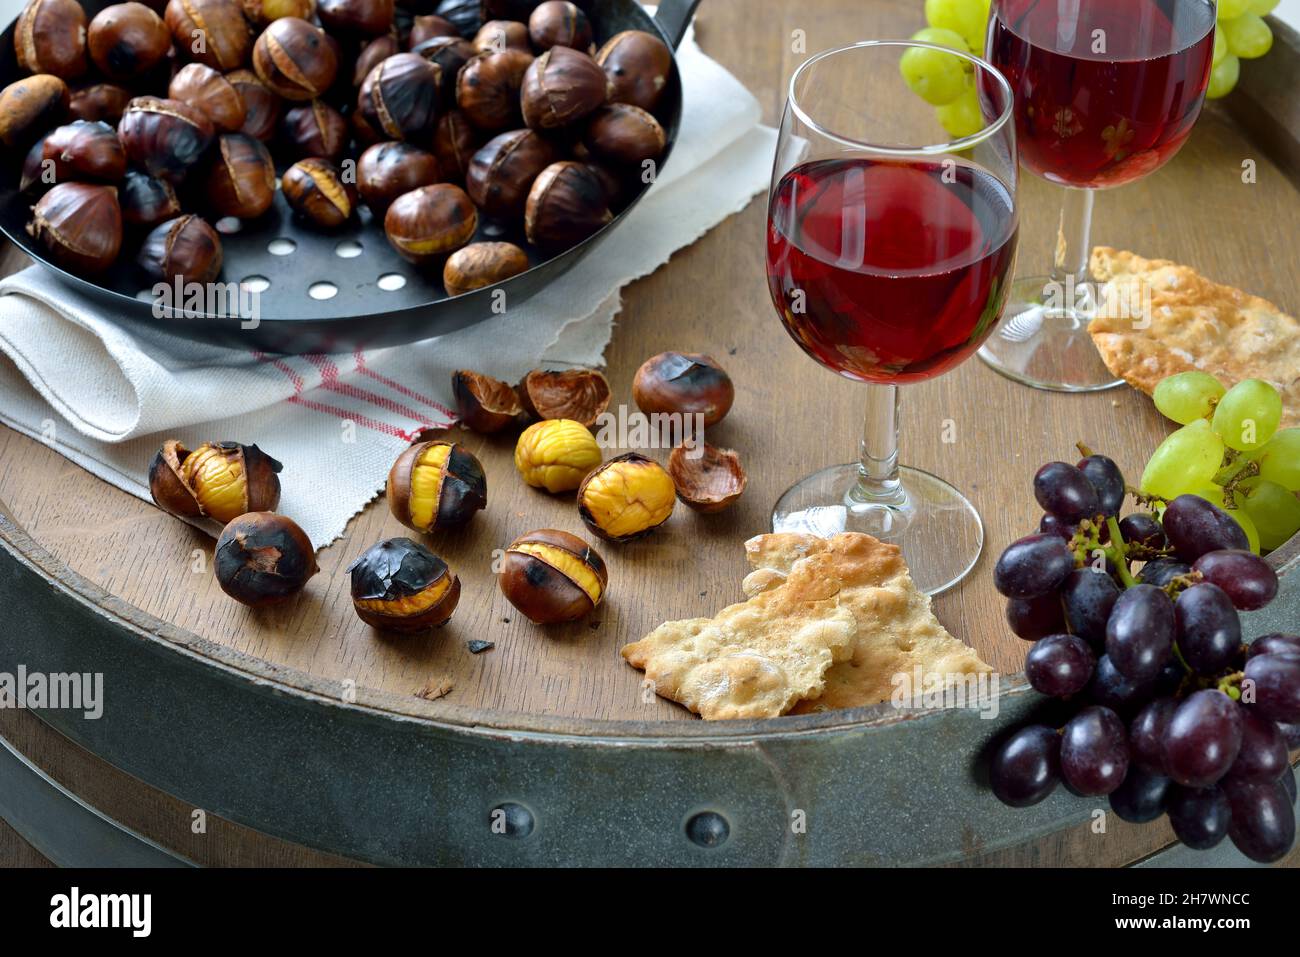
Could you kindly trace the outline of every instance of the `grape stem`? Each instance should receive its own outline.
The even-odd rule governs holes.
[[[1134,587],[1138,583],[1128,568],[1127,549],[1116,516],[1107,516],[1106,525],[1110,535],[1110,543],[1104,550],[1115,565],[1118,573],[1126,588]]]
[[[1155,511],[1155,506],[1168,506],[1169,500],[1163,497],[1157,495],[1144,493],[1140,490],[1132,486],[1127,486],[1126,491],[1135,501],[1138,505],[1146,505]]]
[[[1239,701],[1241,697],[1240,685],[1245,673],[1240,671],[1221,677],[1217,684],[1217,689],[1227,695],[1235,701]]]

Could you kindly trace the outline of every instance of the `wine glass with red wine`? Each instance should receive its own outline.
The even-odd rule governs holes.
[[[1073,392],[1096,391],[1121,384],[1104,365],[1086,330],[1098,300],[1089,279],[1090,230],[1095,190],[1117,187],[1148,175],[1166,163],[1186,141],[1200,113],[1211,74],[1216,13],[1213,0],[993,0],[985,57],[1005,75],[1015,92],[1015,124],[1021,164],[1037,175],[1066,188],[1050,275],[1017,279],[1002,327],[980,350],[980,357],[1003,375],[1039,388]]]
[[[977,57],[914,41],[867,41],[817,54],[798,68],[791,81],[781,127],[769,199],[765,258],[771,298],[789,334],[804,351],[833,372],[866,384],[867,414],[859,461],[822,470],[793,485],[780,499],[773,513],[773,529],[829,535],[843,531],[865,532],[901,546],[917,586],[931,595],[958,583],[979,558],[984,531],[977,511],[955,487],[930,473],[898,465],[899,386],[935,378],[971,357],[996,327],[1006,301],[1017,247],[1017,171],[1011,89],[998,72]],[[983,123],[978,133],[953,141],[944,133],[929,105],[910,95],[899,67],[910,51],[958,59],[979,90]]]

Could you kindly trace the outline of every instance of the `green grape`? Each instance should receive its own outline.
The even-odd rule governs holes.
[[[1185,426],[1198,419],[1207,418],[1212,414],[1215,404],[1225,393],[1225,387],[1212,375],[1198,371],[1189,371],[1167,377],[1158,384],[1153,396],[1157,409],[1168,418]]]
[[[1246,534],[1250,550],[1258,555],[1261,551],[1260,534],[1254,522],[1247,513],[1240,508],[1228,508],[1225,500],[1224,489],[1220,486],[1211,483],[1194,489],[1190,492],[1209,501],[1225,511],[1243,530]],[[1236,496],[1234,500],[1234,504],[1241,505],[1240,497]]]
[[[1213,60],[1213,66],[1218,66],[1229,52],[1226,38],[1222,30],[1216,30],[1214,43]]]
[[[1211,428],[1207,420],[1199,419],[1170,434],[1152,455],[1143,473],[1140,487],[1143,492],[1169,499],[1208,484],[1221,467],[1224,451],[1224,441]]]
[[[1206,96],[1210,99],[1219,99],[1229,94],[1235,87],[1239,79],[1240,71],[1240,61],[1236,56],[1228,55],[1216,66],[1212,70]]]
[[[1257,449],[1269,441],[1277,430],[1283,412],[1282,397],[1272,385],[1260,379],[1248,379],[1240,382],[1227,392],[1219,401],[1213,417],[1213,427],[1228,447],[1241,451]]]
[[[971,83],[960,97],[951,103],[936,108],[936,115],[943,127],[951,136],[959,138],[972,135],[980,131],[985,126],[977,92]]]
[[[926,27],[914,33],[910,38],[915,41],[931,43],[966,53],[973,52],[959,33],[949,29],[934,27]]]
[[[1234,496],[1256,527],[1262,548],[1270,550],[1280,547],[1300,529],[1300,498],[1279,484],[1259,478],[1253,478],[1241,482],[1239,488],[1246,491],[1245,497],[1238,493]]]
[[[1220,22],[1229,21],[1238,17],[1247,11],[1250,0],[1219,0],[1217,11],[1217,17]]]
[[[962,36],[971,50],[983,52],[990,5],[988,0],[925,0],[925,17],[930,26],[952,30]]]
[[[1259,463],[1260,469],[1259,478],[1275,483],[1290,491],[1300,491],[1300,427],[1278,431],[1270,441],[1258,449],[1244,453],[1245,458]]]
[[[1249,13],[1262,17],[1272,12],[1279,4],[1281,0],[1248,0],[1247,9]]]
[[[1229,52],[1242,59],[1252,59],[1261,57],[1267,53],[1273,44],[1273,34],[1267,23],[1260,17],[1251,13],[1247,13],[1235,19],[1223,24],[1223,32],[1227,40]]]
[[[919,47],[906,49],[900,61],[900,72],[911,90],[933,105],[942,106],[952,102],[962,95],[966,87],[966,76],[961,59],[949,53]]]

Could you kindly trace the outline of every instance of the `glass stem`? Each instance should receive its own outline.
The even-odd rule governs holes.
[[[1065,302],[1075,301],[1073,286],[1087,281],[1090,255],[1090,240],[1094,193],[1092,189],[1065,188],[1051,276],[1053,282],[1059,285],[1066,294]]]
[[[900,413],[900,392],[896,385],[880,385],[872,384],[867,386],[868,397],[863,434],[860,445],[858,482],[848,495],[853,504],[901,505],[906,497],[899,477],[898,448]]]

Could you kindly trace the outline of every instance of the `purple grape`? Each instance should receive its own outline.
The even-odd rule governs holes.
[[[1080,461],[1077,466],[1095,490],[1099,505],[1099,513],[1107,517],[1118,516],[1126,494],[1126,484],[1122,472],[1113,460],[1103,455],[1093,454]]]
[[[1039,469],[1033,480],[1035,498],[1044,511],[1053,514],[1068,524],[1075,525],[1084,520],[1097,516],[1101,512],[1097,490],[1080,469],[1063,462],[1051,462]]]
[[[1165,535],[1179,557],[1191,563],[1206,553],[1222,549],[1249,549],[1249,542],[1243,529],[1224,511],[1207,500],[1191,494],[1177,496],[1167,507],[1162,519]]]
[[[1175,578],[1191,572],[1191,566],[1175,559],[1162,558],[1150,561],[1144,565],[1137,577],[1139,583],[1152,585],[1158,587],[1163,587]]]
[[[1122,714],[1130,713],[1152,697],[1150,686],[1132,681],[1120,673],[1108,656],[1104,654],[1099,657],[1094,670],[1093,678],[1088,687],[1088,697],[1092,702]]]
[[[1031,686],[1041,693],[1054,697],[1066,697],[1082,691],[1090,681],[1096,661],[1093,651],[1084,640],[1074,635],[1064,634],[1054,634],[1037,641],[1030,649],[1025,660],[1025,672]]]
[[[1253,684],[1253,700],[1250,704],[1266,717],[1282,722],[1300,722],[1300,657],[1264,654],[1250,658],[1245,665],[1242,689],[1243,697],[1248,695],[1247,682]]]
[[[1142,683],[1154,681],[1171,657],[1176,630],[1176,621],[1173,603],[1165,592],[1155,586],[1138,584],[1128,589],[1117,599],[1106,627],[1105,651],[1117,669],[1130,679]]]
[[[1184,666],[1174,657],[1166,665],[1162,672],[1149,687],[1151,692],[1150,697],[1169,696],[1176,696],[1180,690],[1187,673]]]
[[[1277,781],[1263,782],[1227,781],[1223,787],[1232,812],[1228,832],[1233,844],[1248,858],[1261,863],[1272,863],[1284,857],[1294,845],[1296,836],[1294,807],[1283,785]]]
[[[1006,608],[1006,617],[1011,630],[1019,637],[1027,641],[1036,641],[1048,635],[1066,631],[1066,625],[1060,597],[1054,592],[1039,597],[1027,599],[1009,599]]]
[[[1275,723],[1247,708],[1242,708],[1242,739],[1240,751],[1228,773],[1228,779],[1255,781],[1276,781],[1288,766],[1287,748],[1282,732]]]
[[[1246,653],[1247,659],[1266,654],[1294,657],[1300,657],[1300,636],[1277,633],[1271,633],[1258,638],[1249,645]]]
[[[1228,667],[1241,647],[1241,630],[1238,615],[1228,595],[1216,585],[1206,582],[1192,587],[1180,593],[1175,603],[1178,647],[1187,662],[1196,673],[1212,677]]]
[[[1242,610],[1254,610],[1262,608],[1272,601],[1278,591],[1278,577],[1272,567],[1262,558],[1247,550],[1226,549],[1206,553],[1195,561],[1193,568],[1201,573],[1205,581],[1211,582],[1224,590],[1236,608]]]
[[[1300,722],[1274,722],[1282,735],[1288,750],[1293,750],[1300,749]]]
[[[1040,520],[1039,529],[1041,533],[1055,534],[1067,542],[1071,540],[1075,532],[1075,528],[1051,513],[1045,513]]]
[[[1294,769],[1288,765],[1279,779],[1293,807],[1297,800],[1297,783]]]
[[[1010,598],[1034,598],[1056,590],[1075,566],[1074,556],[1066,542],[1056,535],[1040,533],[1022,538],[1008,546],[999,558],[994,568],[994,583],[998,591]]]
[[[1146,513],[1135,513],[1120,520],[1119,525],[1122,536],[1126,544],[1137,545],[1155,551],[1166,547],[1167,542],[1163,529],[1154,516]]]
[[[1109,708],[1090,706],[1081,711],[1065,725],[1061,741],[1060,762],[1062,776],[1071,789],[1080,795],[1093,796],[1110,794],[1120,787],[1128,771],[1129,763],[1129,752],[1125,727],[1117,714]]]
[[[1104,645],[1106,634],[1106,625],[1116,602],[1120,596],[1120,589],[1109,576],[1091,567],[1087,566],[1072,571],[1061,586],[1061,600],[1070,632],[1082,638],[1098,650]]]
[[[1167,725],[1164,737],[1165,766],[1169,776],[1178,783],[1188,787],[1209,787],[1223,778],[1237,757],[1242,741],[1242,720],[1240,707],[1224,693],[1215,689],[1206,689],[1192,693],[1180,704]]]
[[[1217,787],[1200,789],[1188,788],[1173,784],[1169,790],[1166,801],[1166,808],[1174,833],[1182,843],[1195,850],[1207,850],[1218,845],[1227,834],[1231,818],[1231,810],[1227,796]]]
[[[1178,707],[1178,701],[1172,697],[1161,697],[1150,702],[1141,709],[1131,722],[1129,728],[1129,737],[1131,756],[1134,764],[1156,774],[1164,775],[1167,771],[1164,750],[1164,737],[1169,723]]]
[[[1110,795],[1109,802],[1114,813],[1123,820],[1132,823],[1146,823],[1157,819],[1164,814],[1168,792],[1172,782],[1166,777],[1152,773],[1140,767],[1132,766],[1121,786]]]
[[[1011,735],[998,749],[993,757],[990,769],[990,782],[995,795],[1001,802],[1013,807],[1026,807],[1039,803],[1052,793],[1059,781],[1059,762],[1060,736],[1057,731],[1044,725],[1032,725],[1020,729]]]

